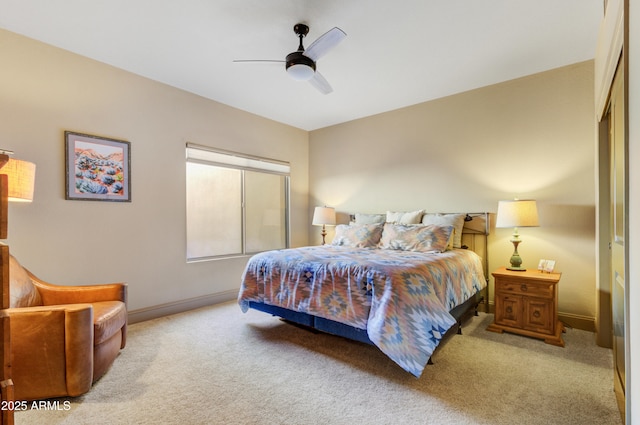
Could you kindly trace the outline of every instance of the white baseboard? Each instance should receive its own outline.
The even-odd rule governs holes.
[[[231,290],[229,291],[206,295],[189,299],[133,310],[128,312],[128,323],[131,324],[153,319],[194,309],[206,306],[229,301],[236,299],[238,295],[238,290]]]

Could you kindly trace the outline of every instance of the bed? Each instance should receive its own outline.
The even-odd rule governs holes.
[[[275,315],[300,325],[374,345],[405,370],[417,377],[421,375],[432,354],[447,332],[460,326],[463,318],[477,312],[478,304],[488,299],[486,264],[488,225],[488,213],[450,214],[419,214],[419,218],[395,217],[388,214],[368,217],[353,216],[350,225],[337,225],[333,243],[327,245],[277,250],[256,254],[249,261],[243,274],[238,301],[243,312],[251,308]]]

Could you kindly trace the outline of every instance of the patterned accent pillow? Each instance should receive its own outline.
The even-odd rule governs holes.
[[[423,215],[424,211],[422,210],[416,210],[418,211],[406,212],[395,212],[387,211],[386,216],[386,222],[392,223],[403,224],[419,224]]]
[[[376,248],[379,242],[382,234],[383,224],[353,224],[349,225],[341,224],[335,227],[335,235],[332,242],[332,245],[359,248]]]
[[[423,225],[402,225],[385,223],[380,242],[380,248],[397,250],[427,252],[444,252],[447,248],[453,232],[453,226]]]
[[[464,221],[466,214],[443,214],[427,213],[422,218],[422,224],[428,224],[446,226],[454,226],[454,231],[452,239],[452,248],[462,248],[462,236],[464,224]]]

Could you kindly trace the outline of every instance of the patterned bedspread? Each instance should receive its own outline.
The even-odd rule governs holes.
[[[238,301],[244,313],[248,310],[249,301],[260,302],[333,320],[366,330],[370,340],[390,358],[415,376],[420,376],[431,355],[445,333],[456,321],[448,311],[462,303],[486,286],[480,257],[472,251],[459,249],[438,253],[426,253],[378,249],[350,248],[326,245],[264,252],[251,257],[243,275]]]

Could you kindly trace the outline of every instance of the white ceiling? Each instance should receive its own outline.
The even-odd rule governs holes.
[[[603,14],[603,0],[187,0],[0,0],[0,27],[264,117],[307,130],[312,130],[594,58],[598,27]],[[336,25],[348,34],[346,39],[318,61],[318,69],[334,88],[333,94],[322,95],[306,82],[292,81],[282,65],[233,63],[233,59],[282,59],[297,48],[298,42],[292,26],[300,21],[310,26],[305,46]]]

